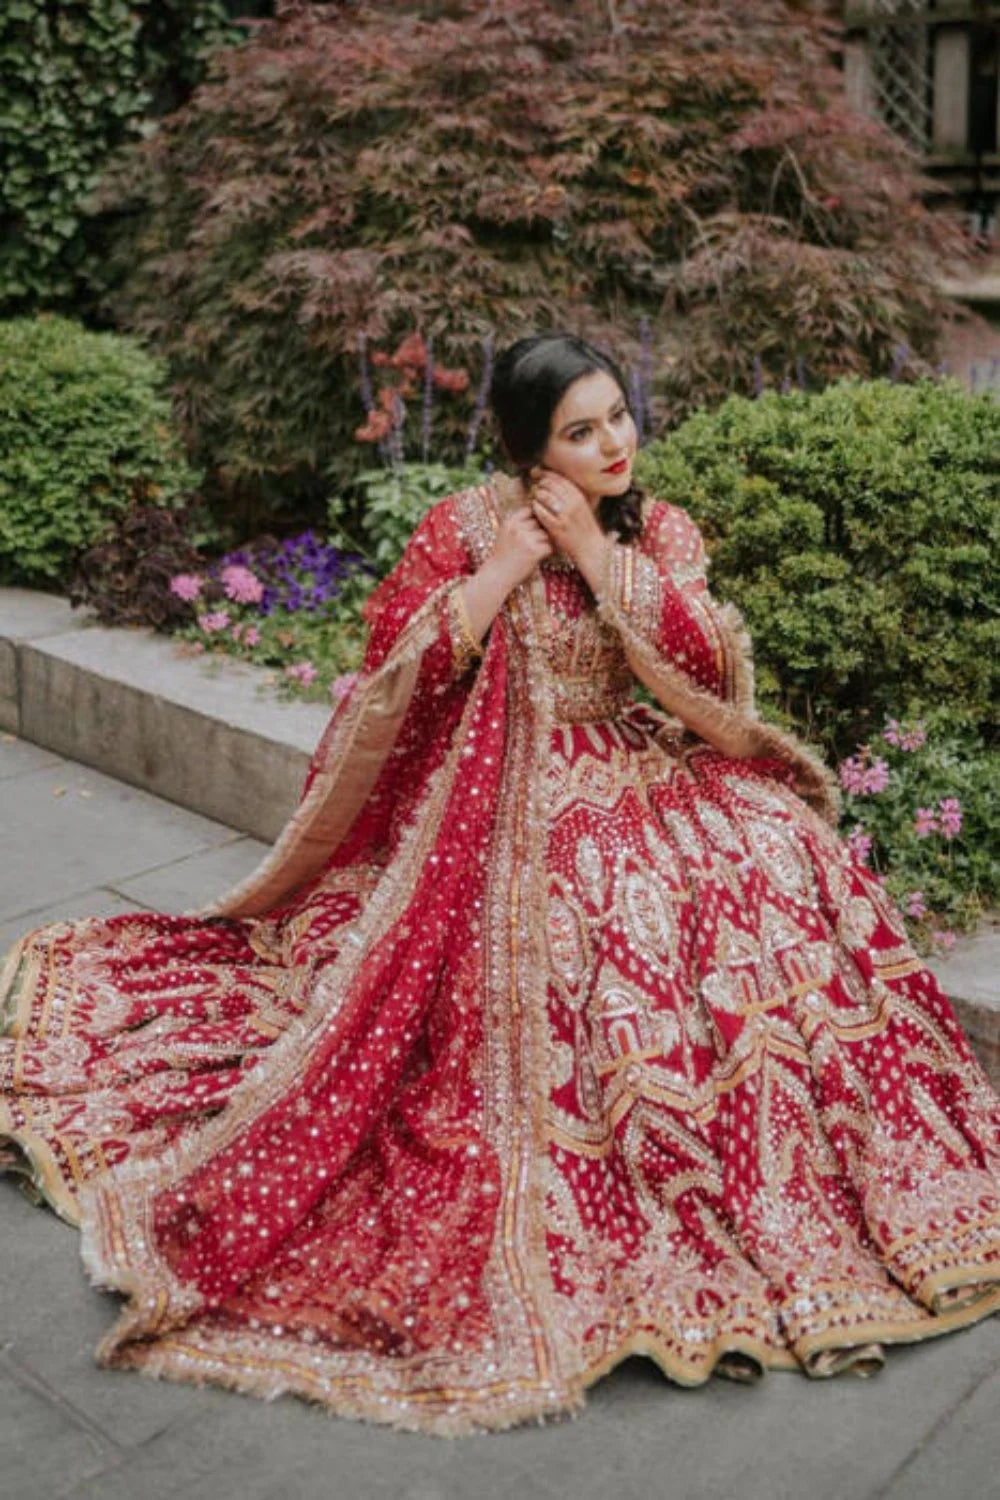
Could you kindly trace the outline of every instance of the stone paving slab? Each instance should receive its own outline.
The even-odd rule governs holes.
[[[50,1399],[9,1356],[6,1350],[0,1349],[0,1478],[4,1487],[0,1493],[10,1497],[64,1494],[67,1479],[81,1480],[104,1471],[116,1451],[61,1401]],[[40,1467],[47,1471],[48,1479],[39,1472]]]
[[[88,917],[106,917],[137,910],[142,903],[122,897],[101,886],[78,891],[62,900],[16,914],[0,922],[0,956],[28,931],[57,922],[71,921]]]
[[[8,919],[96,887],[138,876],[152,869],[233,841],[240,836],[224,825],[175,806],[87,768],[56,761],[4,780],[3,859],[0,865],[0,915]],[[0,744],[0,764],[11,746]]]
[[[37,1388],[55,1391],[72,1409],[76,1420],[110,1436],[116,1448],[135,1447],[150,1440],[183,1415],[203,1412],[200,1393],[196,1388],[131,1378],[122,1372],[101,1371],[94,1361],[94,1348],[115,1318],[117,1299],[90,1286],[79,1255],[77,1232],[28,1200],[12,1180],[0,1182],[0,1218],[3,1224],[3,1290],[0,1294],[0,1341],[25,1379],[34,1379]],[[113,1452],[105,1455],[103,1467],[117,1460]],[[0,1434],[4,1430],[0,1407]],[[3,1470],[0,1464],[0,1495]]]
[[[268,845],[246,837],[240,837],[199,854],[188,856],[137,876],[114,880],[112,889],[132,904],[173,913],[182,913],[194,910],[221,896],[248,876],[267,853]]]

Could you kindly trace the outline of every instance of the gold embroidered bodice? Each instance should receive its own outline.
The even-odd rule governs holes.
[[[617,631],[599,617],[586,583],[575,567],[556,557],[543,563],[540,570],[543,588],[536,593],[538,641],[552,679],[555,717],[558,722],[588,722],[615,717],[631,699],[635,682]]]

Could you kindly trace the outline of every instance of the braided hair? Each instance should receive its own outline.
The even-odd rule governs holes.
[[[531,468],[538,463],[548,443],[553,415],[567,388],[580,377],[600,371],[609,375],[617,384],[631,414],[632,409],[622,371],[612,359],[577,336],[555,332],[524,337],[505,349],[497,358],[490,387],[490,404],[498,427],[501,444],[527,488]],[[620,541],[630,543],[641,535],[643,492],[634,482],[623,494],[601,497],[596,512],[598,522],[606,533],[615,533]]]

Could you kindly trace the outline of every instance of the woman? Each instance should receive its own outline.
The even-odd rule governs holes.
[[[615,364],[576,338],[551,334],[518,342],[499,359],[491,397],[504,445],[518,472],[436,504],[370,602],[366,667],[317,749],[301,806],[256,874],[209,913],[187,918],[139,914],[51,927],[28,935],[7,962],[0,1126],[9,1159],[81,1234],[90,1275],[129,1300],[99,1353],[106,1363],[268,1395],[291,1390],[342,1412],[445,1435],[577,1409],[586,1386],[630,1353],[645,1353],[682,1384],[797,1365],[815,1376],[877,1368],[885,1343],[922,1339],[975,1320],[1000,1306],[1000,1107],[876,879],[835,839],[830,782],[805,749],[754,717],[750,663],[737,619],[708,597],[699,532],[681,510],[643,499],[631,483],[636,431]],[[663,708],[632,701],[637,678]]]

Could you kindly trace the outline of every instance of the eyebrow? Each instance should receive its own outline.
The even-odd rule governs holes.
[[[557,435],[562,435],[575,428],[589,425],[595,419],[592,417],[575,419],[559,429]],[[619,407],[628,405],[623,394],[618,397],[607,410],[609,415]]]

